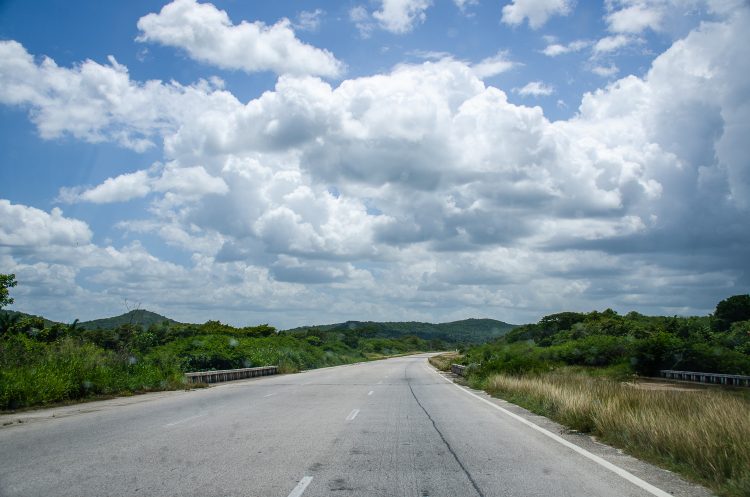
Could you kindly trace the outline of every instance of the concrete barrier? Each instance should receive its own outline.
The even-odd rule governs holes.
[[[247,368],[237,369],[200,372],[191,372],[185,373],[186,383],[214,383],[242,379],[260,376],[272,375],[278,373],[278,366],[266,366],[262,367]]]
[[[451,366],[451,372],[455,374],[460,376],[464,376],[464,374],[466,367],[465,365],[453,364]]]
[[[660,374],[662,378],[704,383],[728,385],[733,386],[750,386],[750,376],[727,374],[722,374],[698,372],[667,370],[661,370]]]

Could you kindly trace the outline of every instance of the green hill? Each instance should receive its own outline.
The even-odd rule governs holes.
[[[0,320],[8,320],[8,324],[25,318],[39,318],[43,319],[45,327],[50,327],[58,323],[42,317],[17,311],[7,310],[0,310]]]
[[[128,324],[139,325],[146,329],[151,325],[166,322],[170,324],[180,324],[178,322],[156,313],[147,310],[140,309],[133,310],[118,316],[82,322],[78,323],[78,327],[86,330],[107,329],[114,329],[121,325]]]
[[[325,325],[301,327],[283,331],[281,333],[307,333],[319,331],[325,332],[357,330],[368,337],[377,338],[395,338],[412,335],[427,340],[441,340],[451,343],[482,343],[504,335],[517,326],[493,319],[467,319],[459,321],[437,324],[421,322],[387,322],[355,321]]]

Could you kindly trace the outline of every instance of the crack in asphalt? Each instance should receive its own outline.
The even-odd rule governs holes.
[[[449,451],[472,485],[479,497],[485,497],[483,493],[468,470],[463,464],[455,452],[442,433],[429,413],[421,403],[414,392],[414,391],[408,377],[406,377],[407,382],[413,397],[420,408],[421,408],[432,424],[434,428]]]

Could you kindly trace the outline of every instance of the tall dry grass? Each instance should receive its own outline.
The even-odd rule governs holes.
[[[447,352],[442,354],[431,356],[428,360],[433,366],[442,371],[449,371],[451,367],[451,364],[455,362],[462,357],[460,353],[454,352]]]
[[[635,455],[667,466],[709,486],[723,496],[750,496],[750,401],[721,391],[665,391],[643,390],[605,378],[594,378],[581,374],[548,374],[534,377],[517,377],[498,375],[490,377],[485,384],[488,392],[524,406],[575,429],[595,434],[602,439]]]

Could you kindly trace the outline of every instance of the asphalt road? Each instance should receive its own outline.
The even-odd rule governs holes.
[[[0,429],[0,496],[67,496],[76,497],[129,496],[347,496],[652,496],[664,491],[679,495],[707,495],[702,489],[688,485],[671,474],[635,460],[580,435],[561,435],[558,426],[506,403],[472,395],[448,381],[428,364],[425,356],[414,356],[235,382],[200,390],[140,396],[121,402],[90,403],[54,412],[44,411]]]

